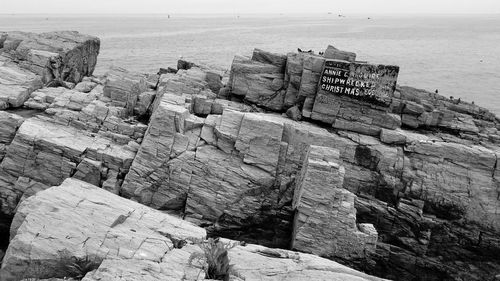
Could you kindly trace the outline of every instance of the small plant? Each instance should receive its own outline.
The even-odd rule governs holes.
[[[201,252],[191,254],[189,260],[190,265],[195,261],[201,264],[201,268],[205,271],[205,279],[211,279],[228,281],[231,275],[238,276],[238,275],[233,268],[234,265],[229,264],[228,250],[235,247],[238,244],[226,244],[222,242],[217,238],[215,239],[209,238],[208,240],[200,242],[198,245],[202,250],[202,254]]]
[[[68,273],[68,276],[70,276],[77,279],[83,279],[87,273],[92,271],[96,269],[100,266],[100,263],[96,262],[95,260],[91,260],[87,255],[85,258],[80,258],[72,257],[69,262],[69,263],[65,265],[65,267]]]

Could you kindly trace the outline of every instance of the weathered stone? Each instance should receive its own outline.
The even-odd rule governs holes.
[[[221,80],[222,78],[220,74],[215,72],[209,71],[206,73],[206,77],[205,79],[208,85],[207,85],[210,90],[214,93],[218,94],[223,86],[223,84]]]
[[[356,196],[352,193],[342,188],[345,170],[340,159],[338,150],[325,147],[311,146],[306,152],[304,163],[296,185],[293,203],[293,207],[296,211],[295,216],[291,248],[324,256],[331,257],[336,256],[344,259],[363,258],[369,252],[374,252],[376,246],[377,234],[372,227],[362,226],[367,233],[359,231],[356,222],[356,211],[354,207],[354,200]]]
[[[280,68],[282,73],[283,72],[286,65],[287,60],[287,56],[280,54],[272,53],[264,51],[260,49],[254,49],[252,57],[252,60],[257,62],[261,62],[261,63],[274,65]]]
[[[19,280],[19,277],[28,278],[56,278],[71,277],[68,267],[76,260],[90,261],[95,269],[85,274],[82,280],[88,281],[107,280],[201,280],[206,277],[202,269],[206,264],[206,259],[197,260],[192,257],[205,255],[198,244],[206,235],[206,231],[179,219],[119,197],[89,184],[68,178],[61,186],[50,188],[24,201],[15,217],[12,227],[11,243],[7,252],[0,272],[2,280]],[[234,269],[232,278],[247,280],[274,280],[278,277],[288,280],[303,280],[308,277],[317,280],[340,280],[375,281],[383,280],[346,267],[335,262],[311,255],[249,244],[241,247],[237,241],[221,239],[219,243],[228,245],[228,258]],[[175,241],[185,241],[181,245]]]
[[[300,87],[298,97],[299,95],[299,100],[304,100],[303,109],[303,116],[310,118],[314,103],[317,91],[318,84],[320,77],[321,73],[321,69],[325,60],[323,57],[306,54],[304,54],[303,66],[304,66],[302,74]]]
[[[101,178],[101,162],[85,158],[80,162],[76,168],[76,172],[73,176],[73,178],[81,180],[89,183],[96,186],[100,186]]]
[[[263,107],[278,111],[282,110],[285,96],[284,84],[284,66],[265,63],[247,59],[242,57],[235,57],[231,70],[231,84],[232,94],[244,98],[244,99]]]
[[[24,118],[18,115],[9,113],[2,111],[0,111],[0,144],[10,144],[16,133],[18,128],[19,128],[24,121]]]
[[[161,184],[162,180],[168,178],[168,168],[167,164],[172,152],[172,148],[175,142],[176,136],[181,137],[184,130],[184,120],[188,117],[189,112],[185,107],[170,104],[166,97],[163,99],[151,118],[148,131],[134,160],[130,171],[127,175],[124,182],[122,193],[126,196],[135,198],[140,202],[150,205],[157,185]],[[162,206],[168,203],[161,200],[157,200]],[[188,149],[186,144],[185,149]]]
[[[22,106],[32,92],[42,87],[42,82],[40,78],[34,74],[21,68],[14,64],[5,64],[0,61],[0,102],[2,102],[9,107],[18,107]]]
[[[374,136],[378,136],[380,134],[381,130],[380,128],[372,125],[368,125],[360,122],[354,121],[354,122],[341,119],[335,119],[333,122],[332,127],[341,130],[346,130],[355,132],[360,133],[366,135]]]
[[[283,132],[283,122],[279,120],[274,120],[268,116],[263,116],[258,114],[246,113],[242,119],[234,147],[243,157],[243,162],[260,168],[272,174],[275,174],[277,168],[280,151],[280,145]],[[225,119],[223,113],[223,120]]]
[[[392,130],[382,129],[380,133],[380,139],[383,143],[390,144],[405,144],[407,139],[407,138],[403,131],[399,130]]]
[[[480,146],[469,146],[453,143],[425,141],[411,143],[405,149],[405,167],[403,177],[411,179],[411,183],[407,187],[407,193],[413,198],[421,199],[426,201],[427,211],[439,217],[447,219],[456,219],[463,218],[469,221],[474,221],[495,229],[500,229],[500,223],[499,215],[496,209],[499,203],[496,199],[497,193],[497,184],[492,177],[497,159],[495,152]]]
[[[323,259],[313,255],[306,254],[277,249],[269,249],[261,246],[251,245],[235,247],[229,251],[229,258],[231,262],[235,264],[235,269],[244,280],[275,280],[279,279],[288,280],[329,280],[362,281],[369,280],[376,281],[381,279],[361,273],[340,265],[334,262]]]
[[[114,105],[126,108],[128,113],[132,114],[141,93],[145,92],[147,89],[145,77],[141,74],[130,72],[124,69],[115,67],[110,70],[107,75],[107,79],[104,88],[104,96],[111,98]]]
[[[338,49],[333,46],[329,45],[326,49],[323,55],[326,59],[331,59],[342,60],[346,61],[353,62],[356,60],[356,54],[352,52],[343,51]]]
[[[12,142],[7,149],[5,157],[0,165],[0,169],[15,178],[23,176],[47,185],[57,185],[77,171],[77,167],[84,158],[101,162],[103,166],[118,172],[129,168],[136,153],[127,147],[114,144],[109,140],[99,137],[92,137],[71,127],[59,125],[39,118],[32,118],[25,121],[21,126]],[[9,197],[14,199],[7,202],[2,202],[3,213],[12,213],[24,191],[13,188],[0,191],[0,198]],[[96,179],[92,177],[87,178],[85,172],[82,177],[92,182]],[[87,168],[81,167],[81,171],[93,173]]]
[[[62,263],[67,263],[75,258],[88,259],[95,262],[98,268],[102,260],[122,260],[149,261],[157,264],[161,262],[164,256],[175,255],[177,250],[172,253],[173,245],[172,238],[192,240],[205,238],[206,234],[204,230],[179,219],[117,196],[89,184],[68,178],[61,186],[51,188],[25,200],[18,209],[11,230],[11,242],[0,272],[2,280],[18,280],[20,276],[37,278],[64,277],[68,273]],[[179,274],[182,275],[183,269],[190,270],[186,261]],[[189,250],[184,256],[184,261],[189,260]]]
[[[302,114],[300,110],[297,106],[295,106],[290,108],[289,108],[286,113],[287,116],[293,120],[298,121],[300,121],[302,118]]]
[[[9,32],[0,51],[13,57],[22,66],[36,73],[41,76],[44,83],[48,83],[54,80],[66,81],[74,83],[80,82],[83,77],[92,75],[97,61],[97,56],[99,52],[100,40],[96,37],[81,34],[74,31],[59,31],[39,34],[24,32]]]
[[[144,92],[139,95],[137,103],[135,108],[134,109],[134,114],[139,116],[144,115],[150,112],[150,108],[156,96],[156,92]]]
[[[85,81],[78,83],[73,89],[73,90],[85,93],[91,92],[97,85],[95,82],[89,81]]]
[[[302,53],[294,54],[296,53],[288,53],[286,63],[285,82],[287,89],[284,102],[285,108],[291,107],[299,103],[303,103],[304,101],[298,98],[301,83],[301,79],[303,70],[303,57]]]

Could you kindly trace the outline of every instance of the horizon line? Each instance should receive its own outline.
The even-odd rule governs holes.
[[[337,12],[246,12],[242,13],[232,12],[192,12],[188,13],[182,12],[152,12],[142,13],[122,12],[118,13],[106,12],[86,12],[82,13],[64,12],[57,13],[37,12],[0,12],[0,15],[333,15],[331,16],[346,15],[500,15],[500,12],[470,12],[466,13],[460,12],[411,12],[375,12],[371,13],[363,12],[341,13]]]

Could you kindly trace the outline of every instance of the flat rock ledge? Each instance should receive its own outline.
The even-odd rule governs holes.
[[[188,222],[118,196],[92,185],[76,179],[67,179],[61,185],[44,190],[25,200],[19,206],[11,228],[11,242],[0,271],[0,279],[5,281],[32,278],[63,278],[67,276],[63,264],[74,259],[85,259],[95,261],[97,268],[83,276],[84,281],[99,280],[205,280],[204,273],[200,266],[190,262],[190,257],[195,253],[200,253],[201,249],[196,243],[206,238],[206,231]],[[357,280],[383,280],[346,267],[335,262],[312,255],[248,244],[244,246],[235,241],[223,240],[224,243],[236,243],[240,246],[229,249],[229,260],[237,274],[231,280]],[[174,243],[179,240],[186,240],[185,246],[180,247]]]

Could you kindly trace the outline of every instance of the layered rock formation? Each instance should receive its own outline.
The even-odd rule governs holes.
[[[45,85],[62,85],[68,87],[72,87],[86,76],[91,76],[94,70],[99,52],[100,42],[98,38],[81,34],[77,32],[63,31],[37,34],[25,32],[16,32],[0,33],[0,108],[5,109],[9,107],[21,107],[31,93]]]
[[[344,178],[345,170],[339,157],[339,151],[331,148],[314,146],[310,146],[306,152],[301,172],[298,178],[294,194],[293,207],[296,211],[293,230],[291,247],[302,251],[311,252],[321,256],[340,256],[347,259],[363,258],[376,251],[377,233],[372,224],[356,225],[356,210],[354,205],[355,195],[342,187]]]
[[[273,247],[290,248],[327,257],[383,278],[417,280],[485,280],[499,274],[500,238],[499,164],[500,120],[484,108],[408,87],[395,87],[395,67],[373,66],[355,61],[355,54],[329,47],[323,56],[306,53],[279,55],[255,49],[252,58],[235,57],[229,77],[223,77],[223,73],[185,62],[179,63],[178,70],[159,75],[134,73],[120,68],[112,68],[106,77],[85,77],[72,91],[64,87],[38,89],[44,79],[40,72],[8,79],[25,90],[15,102],[22,101],[26,107],[44,112],[41,116],[26,119],[11,113],[0,113],[0,197],[3,214],[13,215],[35,193],[72,177],[204,227],[209,236],[220,236]],[[371,68],[381,72],[383,98],[360,98],[357,94],[331,93],[335,88],[323,86],[325,59],[341,60],[346,72]],[[152,278],[176,278],[165,273],[164,264],[113,259],[104,261],[90,280],[107,280],[118,275],[134,277],[134,272],[154,268]],[[230,250],[231,259],[242,257],[240,270],[248,264],[248,281],[258,274],[271,278],[275,260],[263,259],[258,246]],[[297,263],[287,258],[278,262],[279,276],[291,278],[302,271],[326,280],[332,270],[308,271],[322,266],[296,267],[288,276],[281,269]],[[188,268],[185,257],[191,254],[180,251],[171,257],[176,268]],[[279,251],[269,255],[289,258],[292,253]],[[16,71],[24,72],[19,61]],[[374,75],[368,83],[378,83]],[[9,67],[15,63],[9,58]]]
[[[73,83],[77,83],[81,81],[83,77],[92,75],[96,64],[100,46],[100,40],[96,37],[84,35],[74,31],[61,31],[38,34],[25,32],[11,32],[0,34],[0,52],[3,56],[8,58],[19,64],[21,67],[39,75],[43,83],[48,83],[54,80],[59,80]]]
[[[93,265],[88,272],[83,272],[82,280],[204,280],[206,275],[201,267],[206,261],[196,263],[192,261],[192,256],[203,251],[198,245],[206,236],[205,230],[180,219],[125,199],[82,181],[67,178],[60,186],[53,187],[25,200],[19,207],[11,227],[11,242],[0,271],[0,278],[5,281],[26,278],[55,278],[72,277],[71,265],[83,260],[90,261]],[[236,245],[228,251],[229,262],[234,266],[233,280],[275,280],[279,278],[289,280],[302,280],[307,277],[317,280],[382,280],[316,256],[281,250],[275,250],[255,245],[239,245],[239,242],[224,240],[223,243]],[[175,241],[185,241],[181,245]]]

